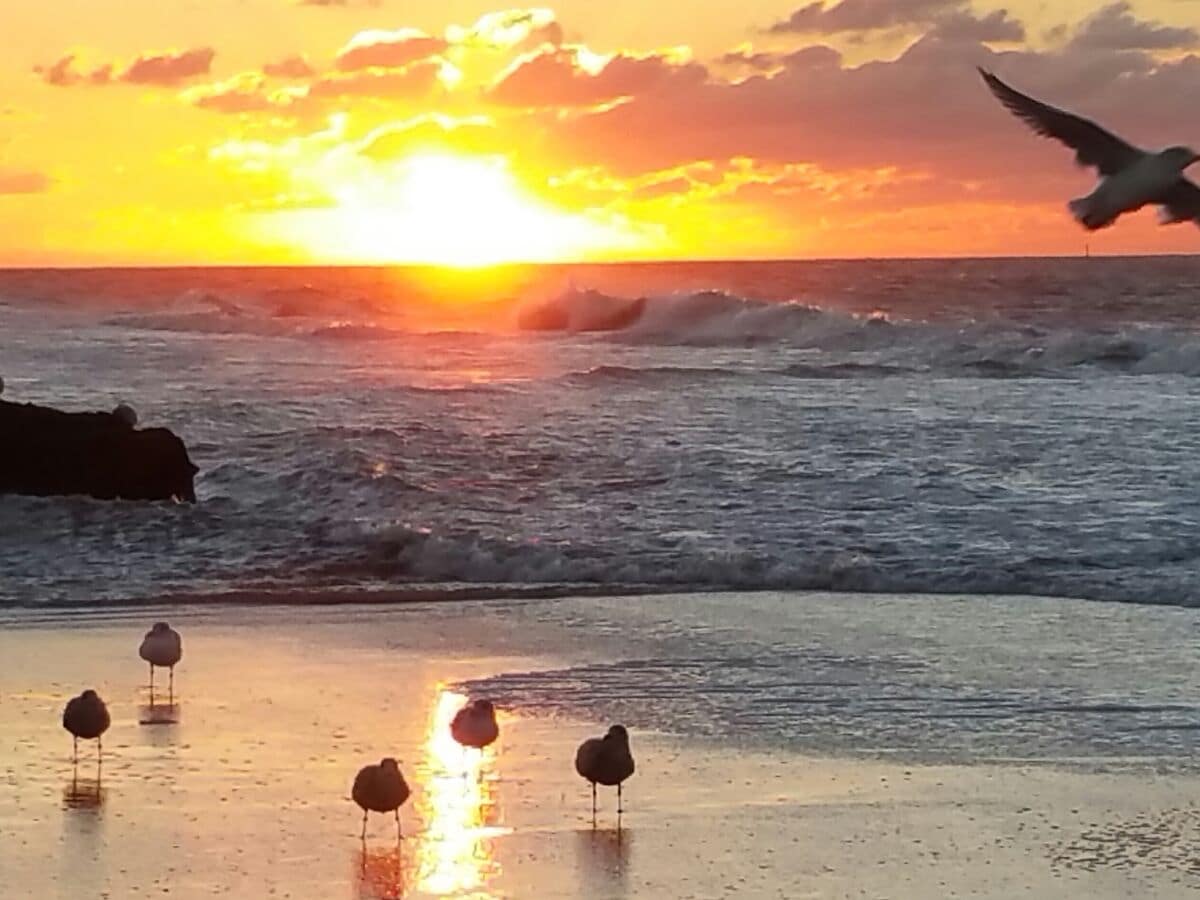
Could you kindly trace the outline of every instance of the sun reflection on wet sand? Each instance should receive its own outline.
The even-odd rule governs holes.
[[[434,704],[421,772],[424,789],[419,806],[426,824],[420,839],[417,885],[420,891],[435,895],[443,895],[484,890],[499,873],[499,865],[494,856],[493,840],[509,831],[496,825],[498,813],[493,788],[494,771],[498,758],[495,744],[481,752],[464,750],[450,735],[450,721],[468,698],[443,689]]]

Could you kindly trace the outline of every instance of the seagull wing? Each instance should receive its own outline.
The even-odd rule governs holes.
[[[1200,226],[1200,188],[1187,179],[1180,178],[1162,198],[1161,204],[1166,214],[1164,220],[1171,223],[1178,222],[1191,221]]]
[[[1056,139],[1075,150],[1077,163],[1084,166],[1095,166],[1102,176],[1111,176],[1121,171],[1145,155],[1143,151],[1131,145],[1092,122],[1073,114],[1042,103],[1013,89],[989,72],[981,68],[980,73],[991,91],[1009,111],[1025,122],[1039,135]]]

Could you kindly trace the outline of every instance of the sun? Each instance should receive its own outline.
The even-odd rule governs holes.
[[[304,247],[317,258],[382,263],[408,263],[463,267],[477,267],[513,262],[550,262],[594,257],[613,251],[627,251],[637,244],[638,236],[619,222],[595,214],[567,212],[533,195],[522,185],[504,156],[481,157],[442,152],[413,154],[388,165],[344,177],[325,189],[333,201],[330,209],[297,211],[274,223],[281,236]]]

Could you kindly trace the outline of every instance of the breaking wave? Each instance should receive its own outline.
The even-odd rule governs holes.
[[[497,597],[522,587],[541,586],[567,595],[573,588],[604,587],[609,593],[684,590],[728,591],[791,590],[822,590],[839,592],[1055,596],[1186,607],[1200,606],[1191,588],[1192,576],[1186,569],[1200,557],[1200,546],[1170,548],[1142,557],[1135,553],[1086,560],[1031,555],[1023,559],[977,554],[949,555],[935,563],[899,556],[884,549],[868,552],[816,546],[787,553],[732,548],[719,552],[686,534],[666,534],[644,544],[582,544],[577,542],[497,538],[473,531],[446,532],[398,524],[373,529],[341,528],[331,541],[358,550],[336,560],[313,564],[308,574],[319,582],[364,579],[395,585],[399,583],[433,585],[495,585]]]
[[[867,378],[930,373],[985,377],[1062,377],[1088,368],[1120,374],[1200,376],[1200,333],[1150,326],[1129,326],[1120,328],[1038,327],[1000,320],[956,323],[895,320],[879,314],[859,315],[807,303],[757,301],[711,290],[650,299],[638,321],[604,336],[608,341],[717,348],[755,348],[769,345],[824,354],[824,358],[788,365],[781,373],[800,378]]]

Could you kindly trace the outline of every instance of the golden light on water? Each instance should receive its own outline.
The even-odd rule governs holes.
[[[490,896],[486,886],[500,871],[494,855],[493,841],[510,830],[498,826],[493,784],[498,758],[495,744],[481,753],[463,748],[450,736],[450,721],[467,700],[463,695],[443,690],[435,703],[425,747],[426,755],[422,766],[423,790],[420,805],[424,826],[419,841],[416,882],[418,891],[434,895],[454,895],[475,892],[472,896]]]

